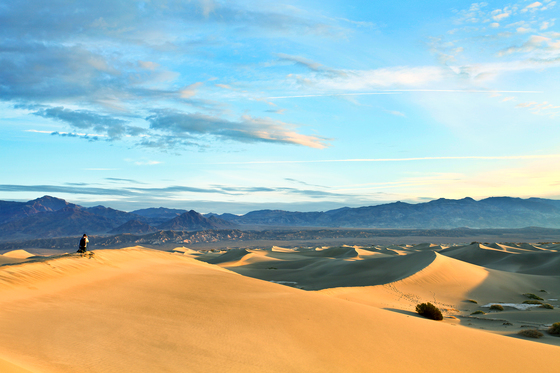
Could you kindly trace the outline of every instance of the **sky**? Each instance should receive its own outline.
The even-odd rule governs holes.
[[[208,212],[241,214],[254,210],[324,211],[345,206],[356,207],[399,201],[418,203],[440,198],[537,197],[560,199],[560,5],[553,1],[426,1],[298,0],[276,1],[160,0],[142,1],[0,0],[0,200],[25,201],[48,195],[86,206],[101,205],[127,211],[159,206]]]

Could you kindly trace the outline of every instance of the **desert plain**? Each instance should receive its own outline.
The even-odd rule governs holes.
[[[479,243],[468,244],[420,244],[320,247],[270,247],[203,250],[179,247],[166,251],[137,246],[120,249],[95,250],[84,255],[73,253],[40,255],[22,249],[0,254],[0,372],[463,372],[528,371],[557,372],[560,353],[560,338],[546,333],[549,327],[560,320],[560,243]],[[440,322],[425,318],[415,312],[416,305],[429,301],[442,311],[444,318]],[[544,335],[540,338],[529,338],[518,334],[523,330],[538,330]],[[545,308],[533,301],[532,294],[553,308]],[[502,304],[504,311],[490,310],[493,304]]]

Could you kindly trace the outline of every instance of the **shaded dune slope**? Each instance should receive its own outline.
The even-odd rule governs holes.
[[[0,268],[0,368],[7,367],[9,372],[75,372],[79,371],[96,372],[325,372],[418,371],[447,372],[451,361],[455,372],[490,370],[555,372],[560,348],[518,340],[404,315],[330,297],[318,292],[309,292],[241,276],[216,266],[200,262],[181,254],[165,253],[137,248],[119,250],[98,250],[92,259],[69,255],[49,260]],[[443,268],[455,260],[431,253],[415,258],[432,262],[416,273],[417,281],[451,281],[455,275]],[[467,264],[473,276],[481,276],[473,266]],[[494,351],[500,345],[500,354]]]
[[[436,257],[436,253],[432,251],[420,252],[404,256],[395,256],[359,255],[354,248],[343,247],[317,251],[313,250],[305,250],[295,253],[287,254],[263,250],[259,250],[252,253],[239,251],[232,253],[228,252],[214,258],[197,258],[211,263],[220,263],[223,267],[244,275],[270,281],[292,283],[307,290],[316,290],[335,287],[362,286],[367,286],[390,283],[408,277],[429,265]],[[250,256],[254,255],[257,251],[262,259],[244,265]],[[234,257],[238,261],[231,261]]]
[[[549,251],[527,244],[518,245],[517,247],[496,244],[488,245],[475,244],[454,248],[450,248],[440,251],[444,255],[466,262],[489,268],[512,272],[540,275],[560,276],[560,252]]]

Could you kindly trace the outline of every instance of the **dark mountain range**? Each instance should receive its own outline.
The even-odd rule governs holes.
[[[190,231],[224,229],[261,226],[290,227],[417,229],[451,229],[463,227],[482,229],[511,229],[529,227],[560,228],[560,201],[538,198],[527,199],[504,197],[494,197],[477,201],[471,198],[457,200],[439,199],[424,203],[413,204],[398,202],[374,206],[355,208],[344,208],[322,212],[292,212],[277,210],[254,211],[241,216],[230,214],[204,216],[196,212],[176,209],[154,208],[139,210],[129,213],[100,206],[85,208],[54,197],[47,196],[28,202],[0,201],[0,240],[26,239],[45,237],[75,236],[83,233],[104,235],[125,233],[144,234],[153,230],[171,230]]]
[[[149,220],[152,224],[158,225],[170,220],[188,211],[186,210],[165,208],[163,207],[158,208],[150,208],[137,210],[130,212],[143,217]]]
[[[158,229],[146,223],[136,220],[131,220],[107,232],[109,234],[121,234],[125,233],[136,234],[144,234],[154,232],[158,230]]]
[[[96,215],[79,206],[74,205],[65,207],[61,210],[49,212],[42,212],[27,216],[22,219],[13,221],[0,225],[0,237],[14,239],[32,237],[57,237],[75,235],[79,235],[83,233],[93,234],[104,233],[113,228],[115,224],[112,220],[102,216]]]
[[[104,217],[118,223],[123,224],[134,219],[146,223],[150,220],[142,216],[132,213],[125,212],[105,207],[100,205],[95,207],[87,208],[86,207],[86,211],[90,212],[98,216]]]
[[[241,216],[231,216],[231,214],[217,215],[221,218],[242,225],[289,226],[365,228],[385,228],[448,229],[460,227],[481,228],[519,228],[531,226],[554,228],[560,228],[560,201],[534,198],[526,199],[503,197],[493,197],[477,201],[471,198],[466,198],[458,200],[442,199],[435,200],[425,203],[413,204],[398,202],[374,206],[355,208],[344,208],[322,212],[289,212],[277,210],[268,210],[254,211]]]
[[[214,216],[207,218],[193,210],[191,210],[180,215],[158,226],[157,228],[163,230],[206,230],[232,228],[237,225],[236,224],[222,220]]]
[[[180,219],[177,213],[185,210],[163,209],[165,208],[140,210],[140,214],[125,212],[102,206],[87,208],[72,204],[60,199],[48,196],[43,197],[29,202],[22,202],[0,201],[0,241],[50,237],[79,236],[84,233],[101,235],[126,233],[143,234],[159,230],[153,227],[161,223],[168,229],[186,230],[184,231],[195,230],[228,228],[237,227],[234,223],[224,221],[216,217],[206,218],[193,211],[186,213],[192,218],[184,217]],[[178,219],[162,219],[167,215]]]
[[[12,221],[19,220],[32,215],[43,212],[48,212],[57,211],[68,206],[76,206],[78,205],[71,204],[62,199],[48,196],[46,196],[26,202],[0,201],[0,224]]]

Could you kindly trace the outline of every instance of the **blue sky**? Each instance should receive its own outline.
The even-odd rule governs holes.
[[[309,211],[401,201],[422,202],[432,199],[499,196],[560,198],[560,4],[550,0],[509,2],[427,1],[280,1],[270,2],[195,0],[189,1],[36,1],[0,0],[0,149],[0,200],[29,200],[48,194],[87,206],[99,204],[125,210],[164,206],[208,212],[242,213],[263,208]]]

